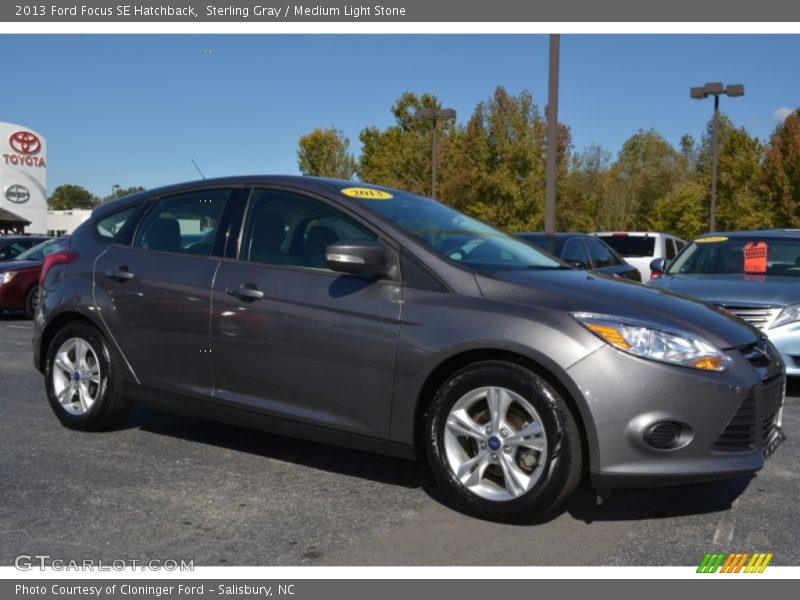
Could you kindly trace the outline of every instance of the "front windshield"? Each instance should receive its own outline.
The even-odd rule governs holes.
[[[800,277],[800,238],[787,238],[765,237],[755,235],[751,237],[742,237],[728,238],[723,236],[703,238],[694,241],[680,254],[668,269],[667,274],[738,274]]]
[[[452,209],[434,200],[410,194],[392,191],[390,198],[371,198],[359,197],[359,201],[373,209],[405,231],[419,239],[435,251],[455,262],[477,270],[561,269],[569,267],[510,235]]]
[[[24,252],[20,253],[14,260],[19,261],[43,260],[48,255],[56,251],[64,242],[64,238],[59,238],[61,239],[48,240],[30,248]]]

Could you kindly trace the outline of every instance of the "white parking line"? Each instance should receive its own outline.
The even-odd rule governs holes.
[[[731,542],[735,529],[735,525],[723,518],[719,523],[715,532],[713,542],[714,547],[727,547]]]

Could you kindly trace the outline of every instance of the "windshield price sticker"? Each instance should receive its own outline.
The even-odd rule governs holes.
[[[762,241],[760,242],[748,242],[744,247],[744,273],[761,274],[766,273],[767,269],[767,263],[768,245]]]

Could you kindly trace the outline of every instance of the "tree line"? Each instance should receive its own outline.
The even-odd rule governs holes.
[[[53,210],[86,209],[91,209],[100,204],[135,192],[144,191],[145,188],[140,186],[133,186],[126,188],[115,188],[113,194],[100,197],[96,196],[82,186],[74,184],[63,184],[56,187],[53,192],[47,199],[48,209]]]
[[[558,182],[557,186],[556,229],[566,231],[623,230],[664,230],[688,239],[708,230],[712,163],[712,120],[698,140],[686,133],[676,148],[653,129],[638,131],[625,141],[616,157],[597,144],[575,151],[569,126],[559,123],[557,145]],[[499,86],[490,98],[478,104],[466,123],[441,122],[438,131],[437,200],[510,231],[543,230],[546,150],[546,119],[527,90],[515,96]],[[767,141],[758,140],[721,113],[718,123],[717,229],[728,230],[800,226],[800,108],[776,128]],[[390,107],[395,123],[384,129],[367,127],[360,132],[361,152],[357,158],[350,149],[350,140],[337,128],[316,129],[300,138],[297,152],[299,170],[307,175],[353,179],[394,187],[425,195],[431,195],[431,147],[433,122],[414,119],[418,108],[441,108],[441,102],[433,95],[406,92]]]

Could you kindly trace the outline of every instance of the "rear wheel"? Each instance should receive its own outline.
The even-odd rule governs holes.
[[[73,429],[90,431],[108,428],[120,422],[129,412],[130,406],[123,400],[120,374],[116,361],[103,335],[94,327],[86,323],[78,322],[69,324],[56,333],[48,348],[45,365],[45,378],[48,397],[51,406],[63,425]]]
[[[427,456],[434,476],[456,506],[469,513],[492,520],[510,520],[545,513],[559,506],[574,489],[580,480],[582,461],[579,433],[571,412],[557,391],[538,375],[516,364],[497,361],[487,361],[468,366],[451,376],[438,391],[426,419]]]

